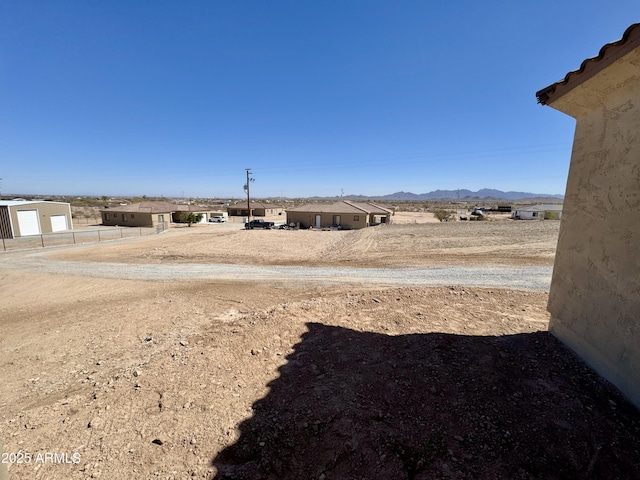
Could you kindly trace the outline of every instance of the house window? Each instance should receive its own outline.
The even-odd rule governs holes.
[[[122,214],[122,218],[123,222],[124,222],[128,221],[127,216],[126,214]]]
[[[134,214],[131,214],[131,218],[133,219],[134,218]]]
[[[354,216],[353,220],[355,221],[359,221],[359,216],[357,215],[355,216]]]
[[[108,221],[110,220],[110,215],[109,213],[105,213],[105,220]]]
[[[533,212],[532,215],[533,217],[537,217],[537,212]]]
[[[341,220],[341,216],[339,215],[334,215],[333,218],[333,225],[340,225]]]
[[[164,222],[164,215],[158,215],[158,222]]]

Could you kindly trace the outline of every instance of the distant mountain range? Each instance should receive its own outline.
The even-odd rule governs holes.
[[[371,199],[372,200],[397,200],[414,201],[437,200],[509,200],[536,199],[549,199],[563,200],[565,196],[558,194],[542,194],[526,192],[509,191],[505,192],[500,190],[484,188],[477,191],[473,191],[465,189],[455,190],[438,190],[426,193],[417,194],[409,192],[398,192],[381,196],[348,195],[346,198],[357,200]]]
[[[435,200],[472,199],[484,199],[491,198],[495,199],[516,200],[528,198],[540,198],[538,197],[563,199],[564,195],[554,194],[542,194],[526,192],[509,191],[505,192],[500,190],[484,188],[474,192],[474,191],[464,189],[456,190],[438,190],[426,193],[419,194],[415,194],[408,192],[398,192],[380,197],[384,199],[395,200]]]

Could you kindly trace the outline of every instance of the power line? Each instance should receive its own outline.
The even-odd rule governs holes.
[[[248,209],[247,220],[250,224],[251,220],[251,216],[250,197],[250,183],[256,180],[250,176],[252,173],[250,168],[246,168],[246,183],[244,186],[245,191],[246,189],[247,195],[247,205]]]

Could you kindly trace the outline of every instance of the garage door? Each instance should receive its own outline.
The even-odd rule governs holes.
[[[66,215],[53,215],[50,217],[51,221],[51,226],[52,232],[56,232],[63,231],[67,230],[67,220]]]
[[[41,234],[38,219],[38,210],[24,210],[22,211],[17,211],[18,222],[20,234],[22,236],[32,235],[36,235]]]

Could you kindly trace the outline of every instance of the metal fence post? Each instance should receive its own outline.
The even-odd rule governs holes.
[[[39,235],[41,236],[41,243],[43,248],[45,247],[44,242],[44,238],[43,234]]]
[[[121,227],[120,231],[121,229],[121,238],[123,238],[123,230]]]
[[[101,241],[100,230],[97,231],[98,235],[98,242],[99,242]]]
[[[72,232],[73,242],[75,245],[76,243],[75,232]]]

